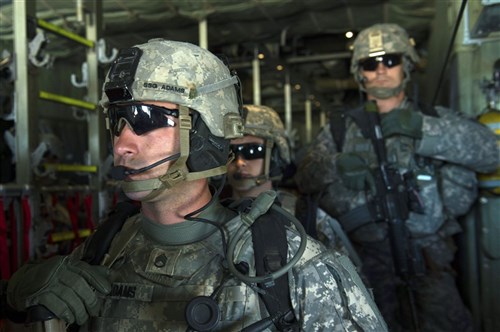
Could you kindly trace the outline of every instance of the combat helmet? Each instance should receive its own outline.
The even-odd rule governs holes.
[[[179,104],[180,150],[180,156],[163,176],[151,180],[123,182],[123,188],[125,192],[152,190],[157,192],[170,187],[181,181],[187,181],[224,174],[229,156],[229,139],[242,136],[241,104],[239,96],[239,81],[236,75],[232,75],[226,65],[211,52],[190,43],[158,39],[152,39],[146,43],[122,50],[112,65],[104,83],[101,104],[107,117],[107,124],[110,131],[107,111],[110,106],[147,101],[163,101]],[[153,193],[146,200],[157,196]]]
[[[415,44],[413,39],[409,37],[407,33],[403,28],[396,24],[385,23],[383,24],[376,24],[361,31],[353,43],[353,51],[350,70],[362,91],[366,91],[363,82],[363,78],[360,72],[359,64],[361,60],[371,57],[394,53],[401,54],[403,62],[403,67],[405,75],[404,79],[400,87],[398,87],[396,93],[404,89],[410,78],[410,73],[413,69],[415,64],[419,62],[419,57],[414,47]]]
[[[265,174],[271,177],[278,177],[282,175],[283,169],[286,165],[290,163],[290,153],[289,146],[284,126],[277,112],[273,109],[267,106],[259,105],[244,105],[243,109],[244,127],[243,131],[245,135],[251,135],[264,138],[266,142],[266,147]]]

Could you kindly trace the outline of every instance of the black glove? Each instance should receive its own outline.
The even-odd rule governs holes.
[[[336,161],[337,170],[343,183],[347,188],[358,191],[364,190],[367,184],[374,194],[376,193],[375,179],[369,167],[362,157],[354,153],[341,153],[338,157]]]
[[[106,294],[111,291],[111,284],[108,278],[108,269],[103,266],[92,265],[68,256],[55,256],[42,263],[34,264],[26,264],[13,274],[8,283],[7,292],[7,300],[9,305],[17,311],[26,311],[30,306],[43,305],[58,317],[71,324],[75,322],[81,326],[92,315],[98,315],[99,303],[96,292]]]
[[[411,137],[419,139],[422,137],[422,129],[423,119],[421,114],[411,109],[406,108],[402,109],[395,109],[381,116],[381,127],[382,133],[384,137],[389,137],[395,135],[402,135]]]

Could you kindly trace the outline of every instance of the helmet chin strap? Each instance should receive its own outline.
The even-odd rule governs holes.
[[[172,188],[180,182],[185,181],[191,181],[214,176],[226,173],[227,169],[227,165],[219,166],[211,169],[198,172],[190,172],[186,164],[189,154],[189,136],[192,125],[191,117],[189,114],[189,108],[185,106],[179,106],[180,150],[180,157],[172,163],[165,174],[159,177],[145,180],[121,181],[122,190],[126,193],[152,190],[151,192],[139,201],[144,202],[152,201],[165,190]]]
[[[374,87],[366,88],[365,91],[370,95],[378,99],[387,99],[395,96],[399,94],[404,88],[405,83],[404,85],[403,83],[398,86],[394,88],[388,88]]]

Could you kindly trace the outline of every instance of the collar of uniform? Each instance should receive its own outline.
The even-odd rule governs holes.
[[[398,107],[395,108],[400,109],[408,108],[410,106],[410,102],[407,96],[405,96],[401,103]]]
[[[141,215],[142,230],[146,236],[163,245],[180,245],[187,244],[199,241],[207,237],[218,230],[216,227],[208,223],[201,221],[196,221],[186,220],[182,222],[170,225],[164,225],[147,218],[143,215]],[[201,218],[222,223],[228,220],[232,217],[229,211],[220,204],[218,200],[216,200],[209,206],[199,214],[197,218]]]

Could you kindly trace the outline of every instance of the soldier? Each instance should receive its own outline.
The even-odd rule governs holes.
[[[109,235],[98,230],[111,224],[104,222],[92,236],[69,256],[56,256],[43,263],[28,264],[19,269],[8,282],[6,292],[8,304],[17,311],[26,311],[29,306],[42,305],[67,322],[79,324],[82,331],[238,331],[282,330],[327,331],[386,331],[385,324],[350,262],[345,257],[328,251],[319,243],[307,237],[295,227],[284,227],[283,210],[273,204],[276,195],[267,191],[245,206],[234,209],[221,205],[218,199],[219,190],[210,192],[208,177],[225,173],[228,160],[230,139],[242,136],[242,124],[237,94],[238,80],[217,57],[208,51],[188,43],[156,39],[120,52],[107,76],[102,101],[113,145],[115,176],[122,178],[122,188],[128,197],[141,203],[141,211],[129,218],[104,249],[106,253],[96,266],[85,262],[90,255],[92,263],[102,246],[100,239]],[[252,241],[254,231],[249,229],[250,224],[278,225],[281,219],[286,255],[280,251],[263,255],[272,268],[265,276],[256,271],[265,269],[261,248]],[[272,298],[268,296],[282,280],[286,280],[285,291]],[[279,235],[272,233],[272,239],[264,233],[265,245],[281,242]],[[287,296],[287,302],[282,301],[283,295]]]
[[[228,183],[232,190],[232,197],[236,199],[244,197],[255,197],[262,192],[273,189],[282,178],[284,169],[291,161],[289,145],[284,126],[277,112],[270,107],[258,105],[245,105],[243,109],[244,127],[244,137],[232,139],[230,147],[236,159],[228,165]],[[289,212],[294,213],[295,197],[292,192],[282,191],[279,194],[279,199],[284,205]]]
[[[291,161],[289,142],[283,124],[277,112],[268,106],[258,105],[244,105],[244,137],[232,139],[230,147],[236,157],[228,166],[228,182],[232,190],[232,199],[239,199],[245,197],[255,197],[262,192],[273,189],[278,193],[278,200],[283,208],[295,216],[297,198],[296,193],[288,188],[282,188],[279,184],[285,168]],[[308,232],[320,240],[328,248],[333,248],[348,256],[359,266],[360,262],[352,247],[337,221],[320,208],[317,208],[315,215],[315,229]]]
[[[364,106],[344,113],[343,121],[332,121],[324,127],[300,164],[295,178],[299,188],[304,194],[322,193],[318,204],[340,222],[354,244],[363,264],[362,274],[367,278],[377,303],[391,331],[399,331],[409,329],[427,331],[470,331],[472,327],[470,315],[463,303],[456,286],[452,264],[455,248],[452,236],[461,230],[456,218],[468,211],[477,194],[477,185],[474,171],[487,172],[495,169],[499,159],[495,146],[495,138],[490,131],[479,123],[443,107],[427,107],[409,99],[404,89],[410,78],[410,73],[419,58],[405,30],[394,24],[377,24],[360,32],[354,43],[351,71],[368,101]],[[406,216],[401,220],[398,236],[393,237],[397,218],[391,218],[394,214]],[[397,183],[393,188],[387,188],[386,183]],[[391,170],[390,177],[381,170]],[[387,154],[383,159],[379,151]],[[316,169],[328,170],[320,173]],[[378,123],[369,119],[378,119]]]

